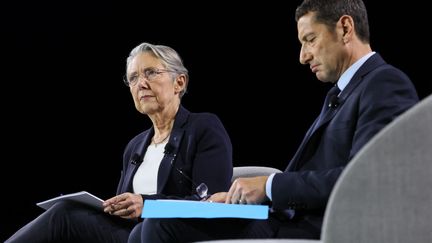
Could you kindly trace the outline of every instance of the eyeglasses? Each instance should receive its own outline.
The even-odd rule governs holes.
[[[197,186],[194,180],[192,180],[189,176],[184,173],[182,169],[178,168],[174,163],[175,157],[176,159],[177,154],[173,152],[173,148],[171,144],[167,144],[165,148],[164,154],[166,154],[163,156],[170,156],[171,158],[170,163],[177,172],[179,173],[186,179],[190,182],[195,189],[196,195],[200,200],[204,200],[208,199],[211,195],[212,194],[208,194],[208,187],[205,183],[201,183]]]
[[[208,194],[208,188],[206,184],[204,183],[202,183],[196,187],[196,192],[199,197],[201,200],[205,200],[211,196],[212,195]]]
[[[204,183],[200,183],[197,187],[195,182],[180,169],[176,167],[173,163],[174,159],[175,159],[176,155],[174,154],[171,160],[171,163],[176,171],[178,172],[191,183],[193,187],[195,187],[196,194],[201,200],[205,200],[211,196],[212,195],[208,194],[208,186]]]
[[[123,78],[124,83],[128,86],[130,87],[136,85],[142,73],[143,77],[150,82],[154,81],[160,74],[167,72],[171,72],[176,73],[176,71],[164,69],[151,68],[147,68],[142,71],[143,72],[138,73],[136,72],[131,75],[128,78],[126,74]]]

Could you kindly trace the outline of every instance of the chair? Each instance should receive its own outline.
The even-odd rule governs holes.
[[[249,240],[220,240],[211,242],[227,243],[254,242],[304,243],[321,242],[329,243],[366,242],[370,243],[403,242],[432,242],[432,108],[432,95],[429,95],[409,110],[398,117],[381,131],[363,147],[347,166],[336,183],[328,202],[324,218],[321,240],[291,240],[287,239]]]
[[[238,178],[243,177],[250,177],[261,176],[270,175],[273,173],[281,173],[282,171],[276,168],[263,166],[239,166],[233,168],[233,172],[232,181],[233,181]]]

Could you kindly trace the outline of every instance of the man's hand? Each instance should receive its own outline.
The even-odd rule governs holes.
[[[265,189],[268,176],[258,176],[260,177],[244,178],[239,178],[234,181],[231,186],[229,191],[226,195],[225,199],[225,203],[238,204],[261,204],[266,198],[266,193]]]
[[[227,192],[220,192],[213,194],[205,201],[210,202],[215,202],[224,203],[225,201],[225,197],[226,199]]]

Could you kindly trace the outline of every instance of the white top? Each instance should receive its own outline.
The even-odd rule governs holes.
[[[157,190],[157,180],[159,167],[164,154],[165,145],[166,145],[168,141],[158,144],[153,144],[149,145],[145,154],[143,161],[136,172],[133,179],[133,189],[134,193],[143,194],[156,194]]]

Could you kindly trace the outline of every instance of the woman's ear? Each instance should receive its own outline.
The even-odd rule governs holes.
[[[185,88],[186,84],[186,78],[184,74],[182,74],[177,77],[176,78],[174,82],[174,89],[176,93],[180,93]]]

